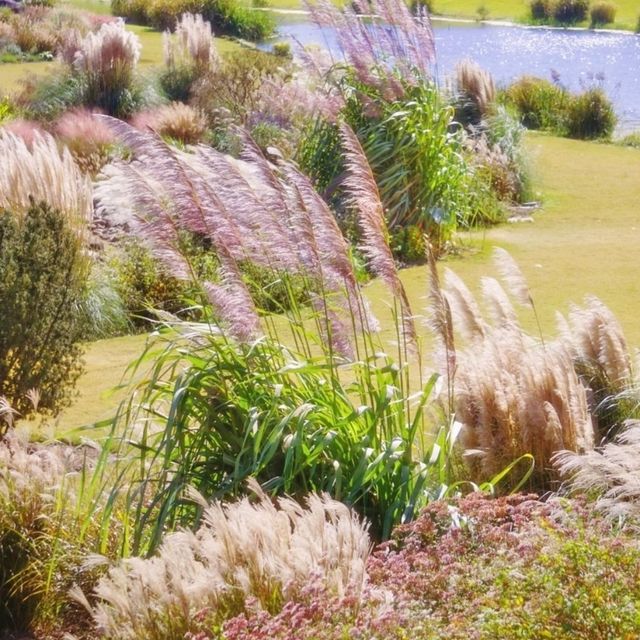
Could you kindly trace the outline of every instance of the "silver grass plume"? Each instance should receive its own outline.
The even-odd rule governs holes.
[[[0,208],[9,210],[18,215],[22,215],[30,208],[32,201],[46,203],[66,217],[73,227],[80,233],[84,232],[91,219],[93,211],[93,199],[90,179],[78,167],[67,147],[59,148],[53,137],[48,134],[35,133],[32,145],[27,145],[23,139],[0,129]]]
[[[156,555],[148,559],[130,558],[111,568],[95,588],[95,604],[92,608],[86,598],[78,597],[89,608],[98,626],[106,636],[115,640],[134,640],[138,638],[185,637],[196,627],[198,612],[223,610],[232,602],[236,605],[253,599],[266,608],[264,597],[277,589],[285,602],[295,602],[309,585],[313,584],[339,597],[348,594],[358,600],[366,583],[366,563],[371,546],[366,526],[344,505],[325,496],[309,495],[304,506],[288,498],[281,498],[274,504],[253,480],[249,486],[257,495],[257,501],[245,498],[233,503],[215,503],[206,508],[202,525],[197,532],[185,531],[168,534]]]
[[[496,247],[493,253],[494,262],[509,292],[519,304],[533,308],[533,300],[526,280],[522,272],[516,262],[508,252],[502,248]]]
[[[488,277],[484,277],[480,279],[483,299],[488,308],[495,326],[517,326],[518,322],[516,313],[506,293],[500,284],[496,279]]]
[[[640,515],[640,422],[634,420],[626,423],[624,430],[617,435],[615,440],[596,450],[580,455],[572,451],[563,451],[554,456],[554,462],[560,473],[565,479],[565,489],[569,492],[586,493],[597,496],[596,507],[613,519],[632,517],[637,519]]]
[[[457,327],[460,331],[465,339],[471,342],[475,339],[483,339],[486,328],[486,324],[482,316],[476,300],[472,293],[460,278],[450,269],[445,269],[445,295],[450,305],[452,316],[457,323]]]
[[[346,123],[340,123],[340,134],[345,156],[346,177],[343,183],[348,195],[349,203],[356,211],[362,236],[361,247],[368,260],[369,266],[374,274],[382,279],[399,302],[401,320],[404,339],[412,352],[417,352],[417,335],[413,316],[407,295],[398,273],[388,242],[388,234],[383,207],[375,180],[365,154],[356,135]]]

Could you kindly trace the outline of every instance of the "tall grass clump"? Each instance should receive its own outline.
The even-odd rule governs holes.
[[[406,236],[420,237],[426,233],[437,248],[451,241],[455,228],[498,219],[500,214],[497,202],[482,174],[475,171],[469,150],[464,146],[464,133],[455,121],[455,110],[439,91],[434,81],[435,47],[429,16],[423,9],[414,17],[404,3],[394,2],[356,3],[340,11],[324,3],[309,3],[313,19],[321,27],[330,26],[336,30],[338,46],[348,65],[347,71],[334,78],[344,102],[342,115],[356,133],[372,169],[385,208],[390,231],[396,238],[394,246],[407,246]],[[341,168],[327,158],[316,135],[301,141],[305,169],[324,183],[338,182]],[[487,95],[473,97],[485,101],[475,106],[485,108],[492,97],[490,87]],[[479,90],[480,86],[471,87],[472,78],[467,73],[468,90]],[[362,20],[361,13],[376,15],[371,21]],[[412,248],[399,257],[405,258],[416,253]],[[338,172],[330,179],[325,175],[331,170]],[[320,126],[315,131],[329,133],[326,127]]]
[[[395,316],[396,356],[392,356],[378,336],[375,323],[355,276],[347,245],[332,213],[304,177],[287,163],[274,170],[244,133],[243,162],[235,163],[210,148],[198,146],[189,154],[179,153],[152,136],[109,121],[135,155],[134,163],[110,165],[95,192],[103,208],[130,207],[134,228],[177,278],[190,279],[194,270],[180,249],[180,230],[203,235],[220,264],[216,278],[198,283],[208,313],[206,323],[166,322],[164,347],[139,393],[121,410],[118,425],[141,445],[143,475],[138,537],[150,526],[156,543],[165,529],[198,519],[198,507],[183,500],[187,486],[194,486],[207,498],[224,498],[242,493],[247,477],[254,477],[270,492],[299,496],[311,491],[326,491],[370,519],[375,535],[387,537],[394,523],[411,518],[416,508],[444,490],[451,471],[448,460],[456,433],[432,428],[426,412],[435,378],[420,380],[420,367],[411,369],[419,354],[413,315],[387,243],[383,211],[367,162],[353,133],[344,128],[342,138],[350,174],[348,188],[362,228],[362,242],[371,270],[382,278],[391,290]],[[309,304],[303,307],[293,295],[282,318],[261,312],[240,274],[241,262],[251,262],[288,287],[294,273],[305,280]]]
[[[567,116],[567,132],[569,137],[584,139],[610,138],[616,125],[617,120],[613,106],[603,90],[597,87],[588,89],[572,98],[570,103]]]
[[[515,107],[519,113],[523,123],[527,128],[549,130],[559,135],[582,139],[610,139],[617,121],[613,105],[601,87],[587,87],[580,93],[571,93],[562,86],[540,78],[524,76],[508,87],[503,96],[507,105]]]
[[[308,495],[303,506],[289,498],[280,498],[275,505],[254,481],[250,486],[260,499],[253,503],[246,498],[233,503],[205,506],[202,526],[194,533],[185,531],[168,535],[156,555],[148,559],[130,559],[111,569],[95,588],[96,605],[91,608],[95,620],[104,637],[114,640],[134,640],[138,638],[178,640],[216,626],[228,618],[246,611],[249,606],[258,606],[273,613],[280,611],[284,604],[302,600],[312,585],[331,596],[360,598],[365,582],[365,567],[371,545],[366,526],[342,504],[326,496]]]
[[[185,102],[190,98],[194,83],[207,74],[215,70],[220,64],[220,59],[216,48],[210,23],[203,20],[202,16],[185,13],[178,21],[173,34],[168,30],[163,33],[164,68],[160,75],[160,83],[163,90],[170,99]]]
[[[121,117],[130,114],[134,107],[134,75],[140,55],[141,46],[136,35],[126,30],[123,21],[103,24],[97,33],[90,33],[80,41],[72,62],[74,70],[80,73],[83,85],[83,101],[85,105],[100,108],[109,114]]]
[[[127,515],[118,501],[107,503],[105,489],[114,479],[108,474],[107,451],[99,452],[93,446],[75,447],[60,443],[34,444],[12,431],[0,439],[0,632],[10,636],[57,637],[72,630],[84,632],[92,626],[90,617],[68,593],[74,585],[90,592],[101,572],[100,565],[126,552]],[[92,562],[87,561],[87,554],[100,554],[100,559],[93,555]]]
[[[491,322],[482,314],[479,305],[467,287],[451,272],[447,272],[443,299],[450,310],[458,340],[467,345],[464,349],[456,348],[446,323],[440,322],[436,327],[442,336],[441,368],[450,380],[451,398],[458,419],[462,424],[461,441],[472,476],[481,479],[491,476],[515,460],[531,455],[535,464],[531,481],[537,487],[557,486],[558,478],[552,462],[554,455],[563,449],[586,454],[603,438],[611,438],[611,427],[618,424],[624,414],[606,400],[629,385],[632,377],[629,355],[620,327],[606,307],[598,300],[589,298],[583,308],[573,307],[568,321],[561,320],[559,337],[552,341],[529,335],[519,325],[516,311],[507,293],[495,278],[482,278],[483,306],[490,311]],[[504,283],[514,299],[535,313],[535,307],[523,276],[506,252],[498,251],[496,258]],[[438,282],[432,277],[432,288],[438,290]]]

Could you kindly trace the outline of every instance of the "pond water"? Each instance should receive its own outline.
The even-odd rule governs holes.
[[[503,85],[524,74],[535,75],[549,79],[558,78],[561,84],[574,91],[594,85],[602,86],[613,101],[623,129],[640,128],[640,36],[622,33],[596,32],[582,30],[556,29],[453,22],[434,20],[438,64],[437,75],[442,78],[452,71],[457,61],[469,57],[492,73],[497,82]],[[330,28],[318,29],[306,15],[280,15],[278,17],[280,39],[284,38],[304,45],[318,44],[330,50],[336,51],[335,37]]]

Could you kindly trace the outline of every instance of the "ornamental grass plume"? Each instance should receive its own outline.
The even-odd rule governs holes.
[[[133,126],[141,130],[151,129],[160,135],[187,144],[195,144],[202,141],[207,131],[207,123],[203,114],[197,109],[181,102],[174,102],[153,109],[137,113],[131,121]]]
[[[640,422],[631,419],[625,424],[625,428],[612,441],[600,448],[582,455],[569,451],[559,452],[553,459],[562,477],[566,478],[565,488],[570,493],[585,493],[597,496],[596,508],[604,512],[613,519],[624,518],[637,519],[640,515]]]
[[[405,343],[411,352],[417,352],[417,334],[413,316],[406,292],[398,274],[397,269],[388,241],[388,232],[383,207],[376,182],[363,149],[355,133],[345,122],[340,127],[340,134],[345,156],[345,178],[343,183],[351,206],[356,211],[362,236],[361,247],[367,258],[369,266],[374,274],[382,279],[392,292],[399,305],[399,315]]]
[[[216,503],[206,508],[202,525],[196,533],[184,531],[168,535],[155,556],[147,559],[132,558],[111,569],[95,588],[96,605],[90,608],[103,637],[113,640],[133,640],[143,637],[148,640],[182,640],[188,634],[213,625],[256,605],[272,613],[281,609],[285,603],[296,600],[312,583],[337,596],[349,595],[357,599],[366,582],[366,564],[371,545],[366,526],[344,505],[325,496],[308,495],[305,508],[290,498],[280,498],[274,505],[255,481],[250,481],[249,486],[259,499],[253,502],[247,498],[228,504]],[[86,603],[86,599],[78,592],[78,597]]]
[[[73,67],[75,71],[81,73],[85,83],[83,99],[85,104],[99,108],[112,115],[121,116],[129,115],[132,108],[132,90],[134,82],[134,74],[140,57],[141,45],[137,36],[126,29],[123,20],[103,24],[96,33],[88,33],[78,44],[78,48],[73,57]]]
[[[338,47],[349,65],[353,67],[359,80],[368,85],[384,88],[388,95],[398,97],[404,93],[399,77],[409,85],[432,78],[432,68],[435,62],[435,41],[428,13],[422,7],[414,17],[403,0],[357,0],[340,11],[325,0],[312,1],[306,0],[305,3],[315,23],[321,27],[331,27],[335,30]],[[370,21],[361,19],[363,15],[373,15],[374,19]]]
[[[201,71],[213,71],[219,66],[220,60],[213,36],[211,23],[203,19],[202,15],[196,15],[189,13],[185,13],[178,20],[174,34],[166,30],[163,34],[163,41],[164,63],[168,68],[173,69],[180,67],[194,67]]]
[[[257,312],[240,274],[241,263],[248,262],[274,273],[297,274],[305,278],[308,290],[317,294],[327,313],[318,315],[335,318],[324,330],[336,344],[345,347],[351,340],[346,323],[340,323],[334,313],[352,313],[374,325],[360,297],[346,243],[331,212],[306,179],[292,166],[287,165],[278,170],[268,162],[247,134],[242,134],[244,160],[235,161],[207,146],[199,145],[186,154],[173,149],[151,132],[139,132],[121,122],[107,118],[109,125],[124,145],[132,148],[135,158],[132,162],[117,162],[105,168],[104,177],[96,186],[96,197],[105,211],[125,211],[134,231],[147,242],[175,276],[182,279],[192,279],[195,271],[181,253],[181,232],[188,232],[207,237],[221,262],[220,283],[204,283],[210,300],[233,334],[243,341],[262,334]],[[231,313],[238,301],[243,301],[240,314]]]
[[[115,138],[110,130],[103,122],[96,118],[94,113],[88,109],[79,108],[67,111],[54,123],[53,128],[56,138],[69,149],[77,164],[86,174],[96,174],[109,160],[110,153],[115,142]]]
[[[89,178],[81,172],[67,147],[60,149],[53,137],[47,134],[35,134],[31,146],[14,134],[0,130],[0,208],[9,210],[18,215],[23,214],[31,207],[33,202],[44,202],[67,217],[78,231],[84,229],[91,218],[93,207],[92,190]]]
[[[470,470],[477,480],[487,480],[524,456],[531,455],[535,463],[531,481],[538,487],[549,487],[556,479],[551,460],[557,452],[566,449],[581,453],[592,450],[595,442],[594,417],[589,401],[592,391],[579,373],[574,346],[563,336],[549,343],[531,337],[521,328],[511,301],[499,282],[492,278],[482,278],[483,306],[490,311],[491,321],[484,318],[474,297],[465,285],[450,271],[445,276],[446,287],[442,294],[451,309],[455,330],[466,342],[466,348],[456,350],[453,389],[453,405],[456,417],[463,425],[461,441]],[[533,301],[524,276],[511,257],[505,251],[498,251],[497,261],[503,280],[516,300],[533,309]],[[432,289],[439,283],[432,280]]]
[[[486,117],[489,113],[492,106],[495,102],[497,93],[494,80],[491,74],[482,68],[472,60],[468,59],[464,59],[457,64],[455,68],[455,88],[458,95],[465,101],[469,102],[473,107],[477,114],[477,118],[480,120]]]

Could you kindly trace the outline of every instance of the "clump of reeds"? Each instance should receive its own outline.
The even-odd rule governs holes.
[[[314,22],[322,27],[330,26],[335,30],[338,47],[360,81],[369,86],[382,88],[389,99],[404,95],[403,82],[411,84],[431,78],[435,59],[435,42],[428,13],[420,9],[415,17],[403,0],[356,0],[339,10],[325,0],[306,3]],[[373,15],[373,21],[362,20],[362,15]]]
[[[203,524],[196,533],[184,531],[168,535],[155,556],[148,559],[130,559],[113,568],[98,584],[94,594],[99,601],[91,609],[96,622],[106,638],[123,640],[183,638],[207,619],[214,622],[243,611],[249,602],[274,613],[313,583],[333,594],[358,598],[366,581],[365,567],[371,545],[366,526],[346,506],[325,496],[308,495],[305,508],[290,498],[280,498],[275,505],[253,481],[250,486],[258,499],[254,502],[246,498],[231,504],[216,503],[206,508]]]
[[[452,402],[456,417],[463,425],[461,441],[476,479],[488,479],[522,456],[531,455],[535,462],[533,482],[546,487],[555,474],[551,459],[561,449],[585,454],[593,449],[601,410],[598,400],[628,385],[632,378],[630,362],[622,330],[610,311],[598,299],[588,298],[584,308],[572,307],[568,325],[565,321],[558,337],[551,341],[529,335],[522,329],[510,297],[535,312],[532,296],[524,277],[512,258],[503,250],[496,250],[496,262],[507,291],[494,278],[482,278],[483,307],[489,312],[489,318],[484,316],[476,299],[460,279],[447,271],[444,299],[451,310],[452,323],[465,347],[455,349],[454,371],[451,356],[440,367],[447,373],[453,397]],[[436,326],[438,335],[446,335],[446,342],[451,346],[450,328],[446,318]],[[438,279],[432,279],[432,288],[439,288]]]
[[[640,514],[640,422],[633,420],[628,422],[614,440],[600,448],[581,456],[568,450],[560,453],[553,459],[561,475],[567,478],[566,489],[571,492],[580,492],[597,496],[596,507],[614,518],[632,518],[637,519]]]
[[[85,84],[83,98],[85,104],[103,109],[108,113],[121,116],[127,115],[131,108],[131,93],[134,80],[134,73],[140,56],[141,46],[138,37],[126,29],[123,20],[103,24],[96,33],[89,33],[77,43],[78,48],[73,57],[73,66],[76,71],[81,73]]]
[[[86,173],[95,174],[109,161],[111,151],[115,141],[113,134],[103,122],[94,117],[94,113],[87,109],[80,108],[67,111],[55,122],[53,129],[57,138],[61,142],[69,149],[80,169]]]
[[[167,31],[163,32],[164,61],[166,66],[172,69],[182,66],[194,66],[202,72],[213,70],[219,65],[219,57],[216,47],[210,22],[204,20],[202,16],[185,13],[178,20],[174,34]]]
[[[32,202],[45,202],[52,208],[67,216],[76,228],[82,228],[90,219],[93,207],[92,190],[89,178],[80,171],[68,149],[64,148],[60,149],[53,137],[47,134],[34,134],[31,145],[15,135],[0,130],[0,208],[9,210],[18,215],[25,212],[32,206]]]
[[[207,123],[203,114],[197,109],[181,102],[176,102],[153,109],[141,112],[135,115],[132,121],[133,126],[141,130],[150,129],[162,136],[186,144],[194,144],[202,141],[207,131]]]
[[[473,108],[478,120],[485,118],[489,113],[496,100],[496,89],[494,80],[491,74],[482,68],[472,60],[464,59],[455,66],[455,86],[456,92],[461,100],[470,104]]]

